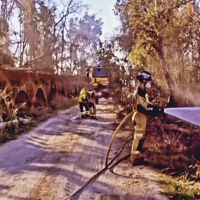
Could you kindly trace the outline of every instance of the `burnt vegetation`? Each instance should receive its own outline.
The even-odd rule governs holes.
[[[133,78],[135,81],[135,73],[141,70],[146,70],[152,73],[154,80],[154,84],[152,89],[148,91],[155,104],[160,106],[175,107],[196,107],[200,106],[199,67],[200,56],[199,51],[199,40],[196,36],[199,32],[199,7],[194,0],[183,1],[144,1],[120,0],[116,2],[115,10],[116,14],[121,20],[123,34],[115,38],[123,52],[127,52],[127,58],[132,65],[134,70],[128,67],[127,63],[123,63],[124,69],[112,76],[115,84],[115,90],[114,95],[116,102],[117,118],[122,119],[132,111],[132,94],[136,85],[131,85]],[[199,184],[200,162],[199,154],[200,134],[200,127],[193,125],[174,117],[165,114],[156,118],[148,117],[147,133],[144,148],[143,155],[148,161],[150,165],[160,169],[161,172],[172,175],[185,181],[193,181]],[[200,192],[198,188],[191,196],[177,196],[174,194],[174,199],[188,199],[197,198]],[[180,193],[175,188],[175,193]]]
[[[143,157],[148,161],[148,165],[160,170],[160,172],[178,179],[179,181],[175,183],[173,179],[168,182],[164,178],[164,183],[169,185],[168,187],[174,188],[172,192],[171,189],[166,195],[174,199],[198,199],[200,192],[197,186],[192,189],[186,184],[199,183],[200,179],[200,127],[164,113],[165,114],[154,117],[148,116],[146,136],[141,155]],[[119,83],[115,90],[114,98],[116,103],[115,107],[116,113],[116,117],[121,120],[129,113],[133,110],[132,97],[127,90],[128,87],[121,87]],[[177,102],[169,101],[169,93],[154,83],[152,88],[148,91],[155,105],[159,105],[161,107],[167,107],[188,106],[188,100],[182,98]],[[126,127],[132,132],[134,131],[133,125],[130,121],[123,126]],[[185,192],[187,185],[188,187],[189,194],[185,194]],[[132,143],[130,142],[128,146],[130,151]],[[123,91],[121,96],[116,93]],[[191,100],[190,105],[196,106]],[[179,186],[182,190],[178,191]],[[180,184],[180,180],[184,182]],[[132,93],[134,89],[132,86]]]

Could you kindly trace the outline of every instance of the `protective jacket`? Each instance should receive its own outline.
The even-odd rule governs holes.
[[[150,104],[151,104],[149,100],[149,95],[147,93],[145,87],[143,90],[140,86],[138,89],[134,91],[133,101],[134,109],[140,112],[142,106],[143,109],[147,109],[149,103]]]
[[[98,98],[97,94],[94,90],[90,90],[87,92],[87,96],[88,102],[96,104],[98,104]]]
[[[135,92],[133,100],[134,100],[134,107],[135,111],[139,112],[147,116],[156,116],[163,113],[164,111],[164,109],[153,105],[152,104],[149,100],[149,95],[147,93],[145,87],[144,89],[140,87],[139,87],[137,91]]]
[[[83,88],[80,92],[78,102],[81,103],[87,100],[87,91]]]

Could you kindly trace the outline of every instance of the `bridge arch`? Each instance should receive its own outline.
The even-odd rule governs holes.
[[[31,103],[28,95],[24,90],[21,90],[17,95],[15,99],[15,105],[23,104],[24,103],[29,107],[31,107]]]
[[[57,100],[63,97],[69,97],[78,96],[79,91],[81,90],[84,83],[90,81],[90,78],[86,77],[74,76],[64,75],[48,74],[41,72],[36,72],[31,70],[13,69],[9,69],[2,67],[0,70],[0,97],[1,95],[4,102],[2,102],[0,98],[0,107],[5,106],[5,104],[10,113],[15,106],[20,106],[25,103],[31,109],[41,106],[52,106],[55,100],[57,104]]]
[[[36,107],[46,106],[46,98],[44,92],[41,88],[39,88],[36,93],[35,96],[34,107],[35,107],[38,108]]]

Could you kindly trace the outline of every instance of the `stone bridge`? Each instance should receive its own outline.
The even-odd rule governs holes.
[[[24,103],[31,108],[36,108],[40,106],[49,106],[52,100],[58,100],[59,98],[77,96],[82,87],[85,82],[90,82],[90,79],[86,77],[76,76],[57,75],[45,73],[37,73],[32,71],[11,69],[0,69],[0,98],[1,108],[3,103],[7,108],[9,110],[16,107],[16,105]]]

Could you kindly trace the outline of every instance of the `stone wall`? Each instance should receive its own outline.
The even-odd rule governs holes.
[[[79,93],[85,82],[90,83],[90,78],[79,76],[73,76],[59,75],[40,73],[32,71],[11,69],[0,69],[0,93],[1,101],[5,101],[6,105],[11,108],[19,104],[26,103],[28,107],[48,106],[52,100],[57,98],[61,96],[65,97],[78,96]]]

